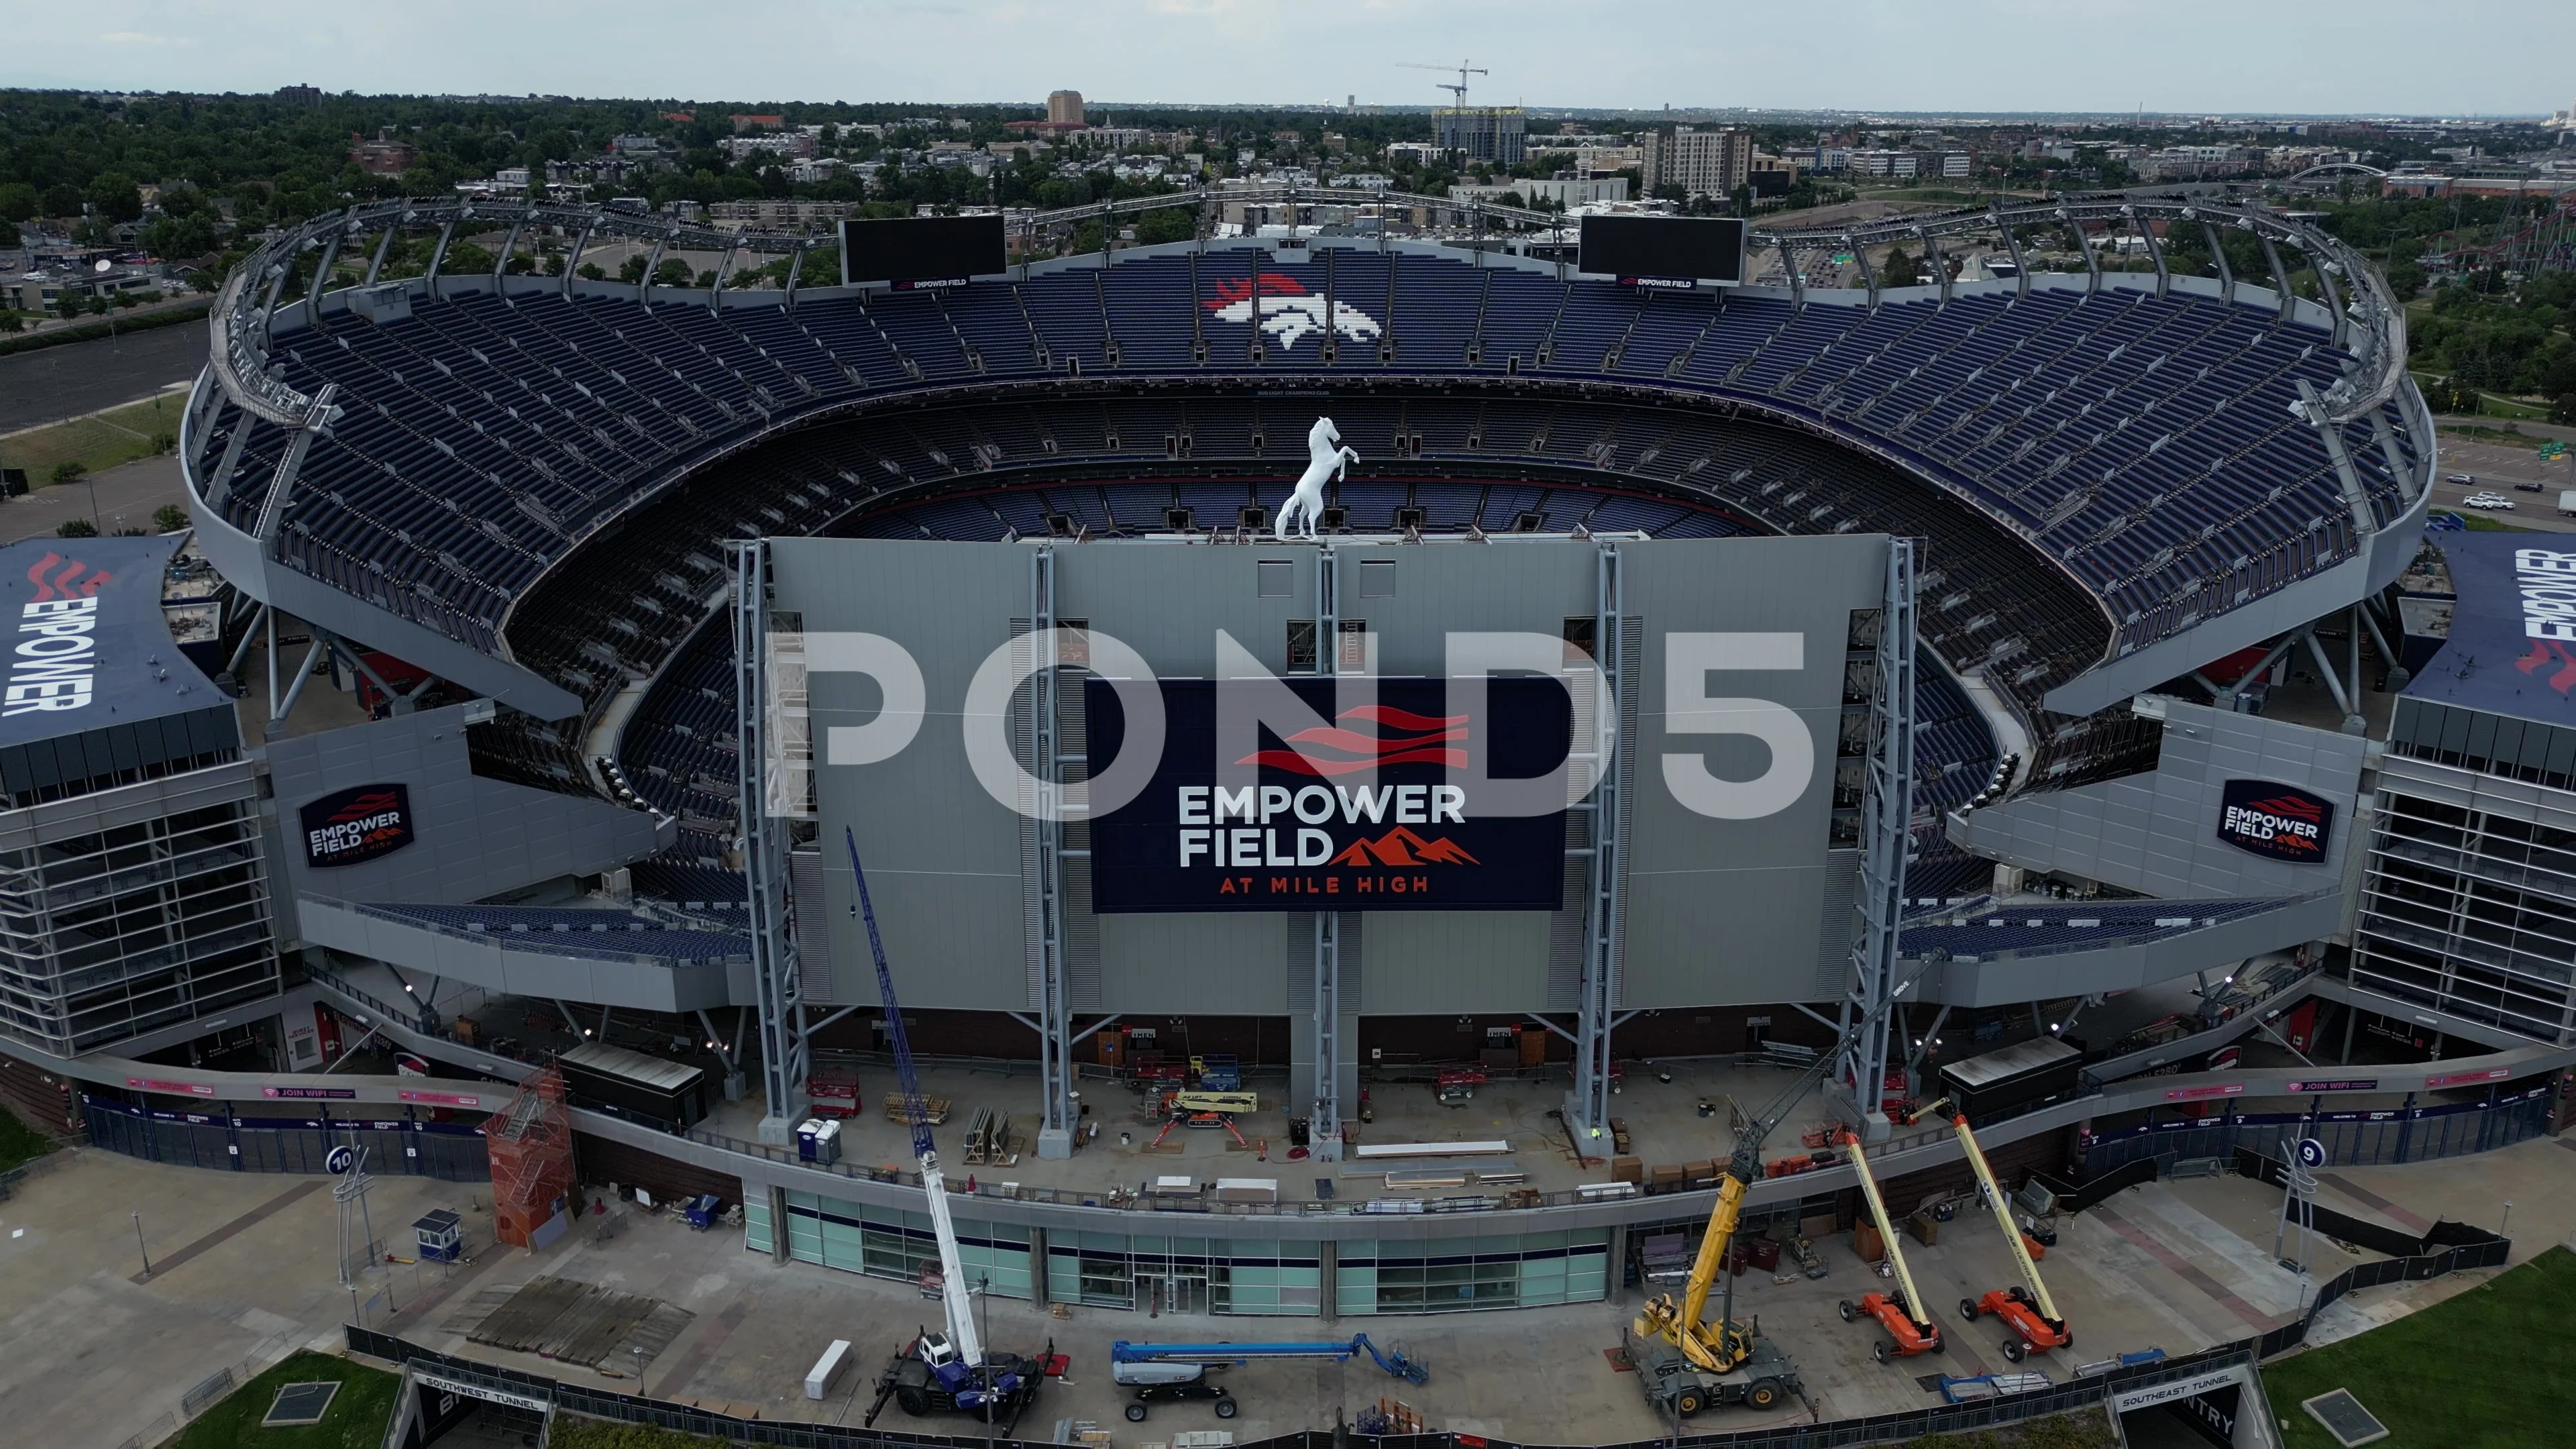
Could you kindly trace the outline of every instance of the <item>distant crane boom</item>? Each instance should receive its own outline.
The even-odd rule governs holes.
[[[1490,69],[1474,67],[1463,59],[1458,65],[1411,63],[1398,63],[1398,67],[1443,72],[1456,71],[1460,78],[1457,83],[1441,82],[1434,83],[1437,87],[1451,90],[1460,109],[1464,109],[1468,88],[1467,77],[1472,74],[1483,75],[1490,74]]]
[[[888,1036],[932,1223],[943,1276],[942,1300],[951,1342],[961,1362],[970,1369],[982,1367],[985,1355],[976,1329],[944,1181],[938,1165],[926,1098],[922,1091],[852,829],[845,827],[845,839],[852,866],[856,897],[855,911],[863,920],[872,954]]]

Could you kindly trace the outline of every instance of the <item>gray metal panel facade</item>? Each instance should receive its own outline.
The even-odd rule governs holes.
[[[1643,650],[1634,653],[1642,705],[1633,786],[1637,858],[1657,863],[1632,879],[1624,1005],[1763,1003],[1815,995],[1829,876],[1826,848],[1834,746],[1850,611],[1877,607],[1885,540],[1865,537],[1624,542],[1631,615],[1643,614]],[[925,723],[903,753],[873,766],[823,766],[818,794],[826,852],[823,924],[838,1001],[871,1000],[837,837],[852,826],[868,863],[880,923],[906,1004],[932,1008],[1023,1007],[1029,992],[1021,821],[977,785],[965,760],[960,709],[973,672],[1030,614],[1032,545],[774,539],[777,607],[800,615],[806,632],[863,631],[893,638],[919,662],[927,698]],[[1316,618],[1311,546],[1102,543],[1054,547],[1054,614],[1123,640],[1164,677],[1211,677],[1221,628],[1269,670],[1285,673],[1288,622]],[[1454,631],[1523,631],[1561,638],[1568,618],[1593,616],[1598,544],[1559,538],[1405,546],[1336,540],[1338,614],[1377,635],[1376,672],[1391,676],[1445,673],[1446,635]],[[1814,741],[1817,769],[1791,806],[1758,821],[1717,820],[1689,812],[1664,788],[1660,754],[1700,755],[1719,779],[1744,780],[1768,769],[1766,748],[1741,735],[1664,736],[1663,635],[1666,631],[1794,631],[1805,635],[1804,669],[1712,673],[1710,694],[1756,696],[1793,708]],[[1367,1013],[1545,1010],[1553,1004],[1549,962],[1563,912],[1381,913],[1360,932],[1346,911],[1344,989]],[[1097,931],[1099,986],[1077,1003],[1083,1010],[1278,1014],[1296,1010],[1281,971],[1280,913],[1091,916],[1079,865],[1068,861],[1067,937]],[[809,686],[814,736],[875,718],[879,689],[862,675],[814,673]]]
[[[1644,622],[1643,702],[1629,846],[1628,918],[1620,1004],[1626,1009],[1814,1000],[1820,959],[1817,935],[1829,888],[1828,840],[1833,768],[1851,612],[1880,606],[1885,566],[1883,535],[1705,541],[1694,545],[1624,545],[1627,611]],[[1804,633],[1804,669],[1711,673],[1709,694],[1754,696],[1787,705],[1806,723],[1815,745],[1816,769],[1793,805],[1756,821],[1712,820],[1686,810],[1664,784],[1662,756],[1699,754],[1719,779],[1741,781],[1760,776],[1769,765],[1766,747],[1746,736],[1671,733],[1668,728],[1667,669],[1671,635],[1701,630]]]
[[[2178,702],[2170,702],[2156,771],[2065,790],[2038,792],[1967,814],[1950,836],[1973,852],[2037,871],[2058,870],[2159,898],[2295,896],[2326,889],[2342,878],[2346,854],[2363,826],[2355,807],[2366,742],[2362,738]],[[2325,862],[2295,863],[2262,858],[2225,843],[2216,836],[2224,784],[2236,778],[2259,779],[2307,790],[2337,805]]]
[[[436,903],[478,899],[559,877],[595,874],[648,856],[669,842],[671,832],[642,811],[477,776],[471,768],[461,705],[276,742],[267,751],[282,841],[281,872],[293,893],[375,903]],[[410,844],[371,861],[321,869],[309,867],[296,813],[302,805],[340,788],[396,782],[408,787],[416,838]]]
[[[899,994],[913,1008],[1027,1009],[1028,1001],[1019,818],[980,789],[965,759],[961,710],[971,678],[988,653],[1009,643],[1012,619],[1027,616],[1031,589],[1029,551],[1021,547],[941,542],[781,538],[770,542],[776,607],[802,614],[807,632],[862,631],[893,638],[921,665],[926,691],[926,717],[908,748],[890,760],[863,767],[817,763],[824,889],[821,910],[799,909],[798,952],[828,951],[836,1002],[875,1003],[875,984],[842,841],[845,826],[854,831],[870,877],[871,897]],[[817,756],[826,750],[828,729],[873,721],[882,704],[879,686],[864,674],[812,671],[807,684]]]

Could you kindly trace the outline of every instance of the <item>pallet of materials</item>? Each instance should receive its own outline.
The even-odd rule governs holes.
[[[922,1101],[926,1118],[932,1125],[942,1125],[947,1121],[951,1108],[949,1098],[923,1097]],[[886,1117],[897,1124],[908,1124],[910,1120],[905,1097],[898,1092],[882,1097]]]
[[[1377,1160],[1412,1157],[1435,1158],[1471,1156],[1500,1156],[1511,1151],[1509,1141],[1496,1139],[1479,1141],[1365,1144],[1352,1149],[1350,1155],[1357,1160]]]

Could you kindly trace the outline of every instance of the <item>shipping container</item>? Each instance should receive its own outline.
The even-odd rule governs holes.
[[[706,1073],[700,1068],[601,1043],[586,1043],[561,1053],[557,1059],[572,1105],[608,1111],[675,1132],[684,1130],[706,1117]]]
[[[2055,1036],[2026,1041],[1941,1068],[1954,1111],[1969,1118],[1972,1126],[2062,1099],[2075,1091],[2083,1053]]]

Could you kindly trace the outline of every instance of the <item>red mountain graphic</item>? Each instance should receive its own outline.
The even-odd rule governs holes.
[[[1351,844],[1328,863],[1343,866],[1407,866],[1431,864],[1480,864],[1477,859],[1445,837],[1427,841],[1406,827],[1398,827],[1375,839],[1362,839]]]

